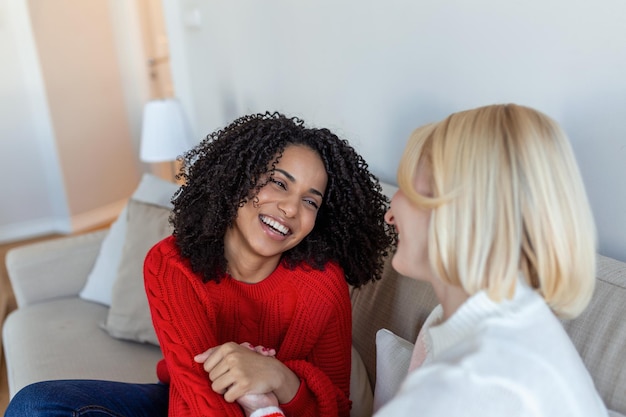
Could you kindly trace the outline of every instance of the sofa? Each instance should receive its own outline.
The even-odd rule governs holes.
[[[7,254],[6,263],[18,306],[8,317],[3,327],[3,343],[7,365],[10,397],[27,384],[48,379],[84,378],[139,382],[156,382],[155,365],[162,356],[150,321],[141,272],[143,256],[151,245],[171,232],[167,220],[170,208],[169,199],[177,186],[146,173],[118,219],[108,229],[14,248]],[[353,317],[353,336],[351,390],[353,417],[367,417],[392,397],[406,373],[413,342],[427,315],[437,302],[429,285],[407,278],[395,272],[387,258],[382,279],[358,288],[350,288]],[[597,286],[591,303],[580,317],[562,322],[590,372],[601,395],[613,417],[626,415],[626,275],[626,263],[597,255]],[[384,184],[384,192],[391,196],[396,187]]]

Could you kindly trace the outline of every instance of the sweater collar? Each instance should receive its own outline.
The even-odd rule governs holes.
[[[252,284],[236,280],[227,273],[225,277],[225,283],[237,293],[247,298],[254,299],[261,299],[280,288],[284,283],[284,278],[290,274],[282,261],[278,265],[267,277],[260,281]]]
[[[468,298],[450,318],[442,323],[428,328],[429,340],[427,344],[431,350],[430,354],[434,359],[443,352],[473,334],[481,330],[489,319],[510,316],[518,313],[529,304],[534,304],[533,300],[538,301],[543,300],[526,283],[523,279],[518,278],[515,293],[512,299],[506,299],[500,302],[495,302],[488,297],[487,293],[483,290]]]

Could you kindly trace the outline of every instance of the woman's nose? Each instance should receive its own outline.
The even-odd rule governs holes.
[[[388,210],[386,212],[384,216],[384,220],[387,224],[392,225],[394,224],[394,218],[391,206],[390,206]]]
[[[384,220],[387,224],[392,225],[394,224],[394,216],[392,208],[394,199],[396,198],[397,192],[396,192],[391,198],[389,207],[384,216]]]
[[[292,199],[287,198],[278,202],[278,207],[281,212],[288,218],[292,218],[293,217],[297,214],[298,208],[298,202],[295,201],[291,201],[295,199]]]

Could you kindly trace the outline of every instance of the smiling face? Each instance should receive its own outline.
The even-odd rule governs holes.
[[[432,209],[418,206],[409,200],[409,198],[399,189],[392,198],[390,207],[385,216],[385,221],[389,224],[394,226],[398,234],[398,242],[396,251],[392,259],[392,265],[395,270],[408,277],[425,281],[434,282],[434,274],[429,261],[428,252],[428,233]],[[425,196],[431,196],[432,192],[430,182],[431,176],[426,164],[419,162],[414,183],[415,191]]]
[[[327,175],[324,164],[316,151],[304,146],[289,145],[284,151],[267,183],[259,191],[256,197],[251,199],[239,209],[232,228],[227,231],[225,238],[226,257],[229,263],[240,262],[242,258],[257,262],[278,262],[282,254],[302,241],[313,229],[318,211],[321,206],[327,183]]]

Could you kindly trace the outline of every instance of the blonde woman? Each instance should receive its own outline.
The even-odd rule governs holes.
[[[488,106],[454,114],[439,122],[418,128],[410,137],[398,169],[398,190],[384,219],[399,232],[399,243],[391,264],[397,271],[409,277],[431,283],[440,303],[431,314],[416,341],[408,376],[396,396],[377,413],[377,417],[413,415],[420,416],[494,416],[573,417],[607,416],[607,411],[581,358],[556,317],[573,318],[583,311],[592,296],[595,279],[595,227],[581,177],[566,135],[554,121],[534,109],[511,104]]]

